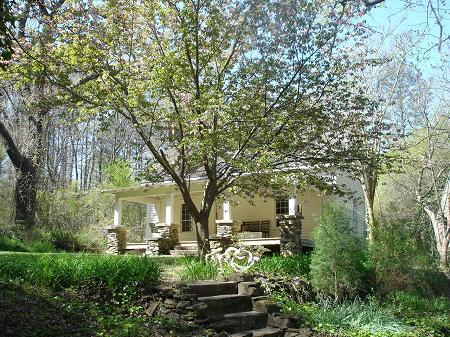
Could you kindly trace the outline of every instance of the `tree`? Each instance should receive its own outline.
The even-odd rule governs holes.
[[[67,93],[65,99],[76,100],[87,114],[117,112],[127,119],[144,142],[156,165],[162,169],[161,178],[171,178],[177,185],[196,224],[200,255],[209,251],[208,218],[215,200],[226,192],[245,193],[262,193],[277,181],[275,173],[289,180],[291,185],[313,184],[322,188],[327,187],[326,178],[315,173],[330,169],[331,164],[349,167],[356,154],[343,135],[344,128],[355,121],[350,112],[363,108],[366,103],[359,93],[352,91],[351,74],[355,69],[349,44],[358,45],[362,24],[352,25],[351,19],[362,9],[346,2],[322,1],[223,1],[219,0],[177,1],[156,1],[108,1],[100,3],[68,3],[64,15],[51,17],[55,42],[43,45],[45,58],[40,61],[52,82]],[[189,188],[191,177],[200,175],[206,179],[201,205],[195,205]],[[37,58],[34,50],[28,50],[30,59]]]
[[[0,81],[0,137],[4,145],[8,156],[16,171],[15,200],[15,221],[23,224],[28,231],[35,226],[36,196],[39,169],[42,157],[42,151],[44,136],[44,125],[51,110],[55,107],[55,103],[50,99],[53,95],[52,87],[43,75],[43,69],[31,63],[29,67],[15,68],[13,64],[22,58],[25,46],[39,45],[51,40],[51,36],[46,29],[45,25],[38,24],[40,18],[52,16],[63,5],[64,1],[59,1],[48,5],[41,1],[34,3],[26,1],[15,4],[14,8],[7,6],[9,14],[5,17],[9,24],[3,20],[1,28],[6,31],[2,42],[6,41],[10,50],[18,50],[14,54],[10,52],[7,56],[11,59],[1,74]],[[21,133],[11,132],[16,125],[26,127],[26,132]],[[16,28],[11,23],[13,15],[18,18]],[[31,20],[35,20],[34,25],[26,24]],[[24,142],[19,139],[23,134],[26,138]]]
[[[401,159],[401,172],[388,174],[387,183],[391,188],[392,197],[402,198],[404,206],[401,211],[405,215],[409,212],[421,211],[426,217],[432,229],[434,244],[440,260],[440,266],[443,271],[448,272],[448,254],[450,238],[450,229],[448,223],[448,217],[445,213],[446,203],[449,191],[446,187],[449,181],[450,159],[448,102],[441,99],[438,92],[434,90],[431,82],[421,81],[419,93],[415,98],[415,106],[416,116],[415,123],[417,127],[405,140],[399,155]],[[411,205],[412,211],[408,211],[407,205]],[[415,222],[420,221],[416,217]]]
[[[335,303],[348,296],[355,295],[360,288],[365,271],[364,264],[365,258],[363,240],[359,238],[352,232],[351,217],[343,206],[332,205],[328,205],[319,220],[319,226],[314,234],[315,248],[311,257],[311,283],[315,290],[320,294],[334,297]]]
[[[369,239],[372,239],[372,233],[377,222],[374,206],[377,187],[380,175],[393,169],[396,159],[395,152],[390,150],[398,147],[402,139],[408,132],[413,115],[412,103],[418,92],[417,84],[421,78],[420,72],[408,61],[410,46],[405,43],[400,43],[388,52],[381,51],[379,56],[363,70],[360,83],[367,95],[374,104],[367,105],[367,110],[360,114],[361,122],[350,126],[349,134],[353,142],[357,143],[359,148],[364,152],[363,160],[354,160],[353,174],[361,183],[364,193],[369,233]],[[365,52],[373,54],[374,50],[370,49]]]
[[[424,14],[422,22],[416,22],[416,26],[424,33],[424,37],[432,43],[425,52],[427,52],[437,47],[438,52],[441,52],[443,46],[450,38],[446,29],[449,18],[449,11],[447,6],[448,2],[445,0],[403,0],[398,2],[402,4],[393,10],[393,15],[402,12],[409,14],[409,12],[413,12],[417,13],[419,11]],[[363,0],[369,11],[377,7],[377,5],[384,4],[389,5],[395,3],[395,1],[389,0]]]

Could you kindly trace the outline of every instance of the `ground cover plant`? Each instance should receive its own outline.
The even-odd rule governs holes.
[[[137,256],[110,256],[90,254],[27,254],[13,253],[0,256],[0,279],[7,280],[16,279],[27,283],[36,284],[58,290],[75,286],[80,287],[104,287],[112,293],[127,286],[138,288],[148,286],[158,281],[161,271],[159,264],[150,259]]]

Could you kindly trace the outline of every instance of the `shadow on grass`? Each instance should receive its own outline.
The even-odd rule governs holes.
[[[32,288],[27,288],[11,283],[0,282],[0,327],[1,335],[5,337],[35,337],[86,336],[95,336],[95,323],[89,320],[85,313],[70,309],[70,306],[64,305],[64,300],[52,296],[41,292]]]

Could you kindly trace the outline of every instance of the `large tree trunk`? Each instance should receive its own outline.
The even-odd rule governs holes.
[[[436,247],[439,255],[440,261],[440,267],[443,272],[450,277],[449,263],[448,259],[448,255],[450,239],[450,229],[446,226],[444,218],[442,216],[438,215],[425,205],[424,209],[429,218],[432,225],[436,243]]]
[[[17,175],[15,190],[15,205],[16,209],[15,216],[15,221],[21,223],[27,231],[33,228],[35,224],[36,200],[38,165],[38,160],[35,162],[29,157],[22,154],[19,150],[9,132],[0,120],[0,135],[6,148],[6,152],[14,167]],[[38,133],[39,138],[42,135]],[[37,154],[38,156],[39,149],[38,148]]]
[[[368,237],[369,241],[373,241],[373,231],[375,224],[376,220],[375,218],[374,207],[375,193],[377,181],[376,173],[372,171],[372,172],[365,172],[361,178],[361,181],[365,199],[366,209],[367,225]]]
[[[201,215],[200,219],[196,223],[197,236],[198,254],[200,257],[204,258],[206,254],[210,253],[209,231],[208,222],[208,216],[202,215]]]
[[[35,225],[36,202],[37,184],[37,171],[29,159],[25,158],[23,165],[18,169],[16,170],[17,174],[15,190],[15,206],[16,210],[15,215],[15,222],[23,225],[26,230],[32,229]]]

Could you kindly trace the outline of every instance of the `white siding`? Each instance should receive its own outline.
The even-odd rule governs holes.
[[[336,183],[340,186],[342,186],[346,189],[352,192],[352,197],[343,197],[335,196],[331,199],[343,205],[351,212],[353,220],[352,226],[354,230],[358,235],[366,237],[367,228],[366,221],[366,212],[364,200],[364,195],[361,184],[356,180],[351,178],[345,174],[339,174],[336,178]]]

